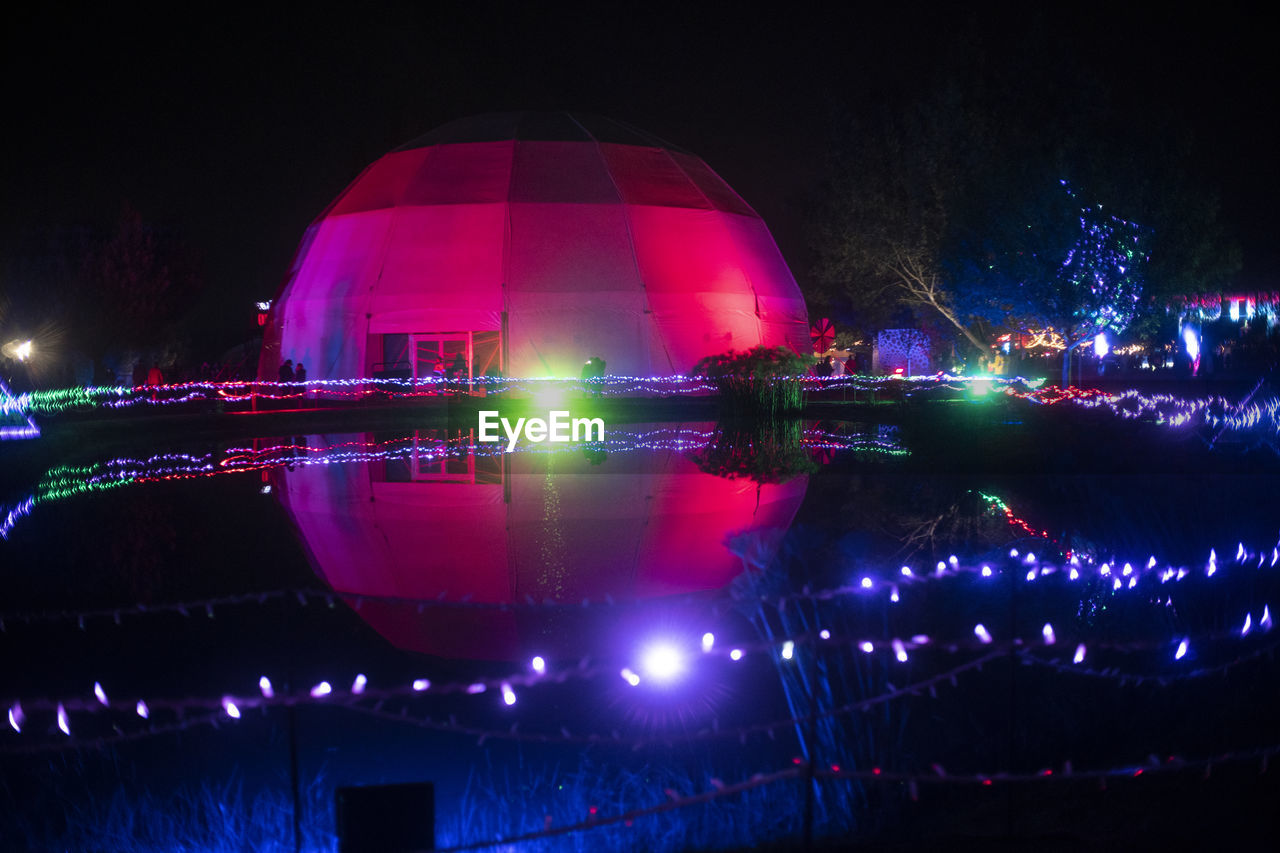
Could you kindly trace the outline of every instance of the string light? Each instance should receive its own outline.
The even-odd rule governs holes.
[[[13,612],[0,614],[0,630],[8,630],[14,625],[48,622],[71,622],[83,628],[95,620],[119,624],[124,616],[151,617],[166,613],[189,614],[200,609],[213,616],[215,608],[263,603],[280,599],[296,598],[301,605],[312,599],[332,604],[336,593],[329,590],[273,590],[190,601],[75,611]],[[644,602],[637,600],[532,601],[488,602],[429,600],[391,596],[344,594],[356,606],[367,600],[424,608],[489,609],[508,611],[531,609],[577,609],[585,606],[642,607]],[[792,601],[827,601],[850,595],[865,595],[868,591],[861,582],[854,587],[837,587],[788,593],[774,597],[760,597],[760,603],[781,607]],[[1191,574],[1187,567],[1164,567],[1149,559],[1142,569],[1134,566],[1127,589],[1138,589],[1142,578],[1148,576],[1158,579],[1160,583],[1180,582]],[[1087,556],[1071,555],[1067,577],[1074,582],[1090,571],[1100,578],[1111,577],[1112,571],[1110,562],[1095,563]],[[995,574],[988,563],[969,565],[958,563],[945,574],[948,579],[974,574],[989,577]],[[1028,581],[1041,583],[1043,578],[1060,574],[1063,565],[1047,561],[1035,567],[1036,575]],[[873,580],[873,591],[888,587],[891,601],[899,601],[897,583],[878,583]],[[936,577],[914,571],[912,575],[901,579],[908,583],[936,582]],[[1274,549],[1256,553],[1246,548],[1244,563],[1269,553]],[[1270,622],[1270,612],[1265,607],[1258,625],[1266,629]],[[1125,586],[1112,577],[1112,590],[1118,592]],[[1211,549],[1208,565],[1216,567],[1216,553]]]
[[[348,441],[328,448],[290,443],[261,448],[231,448],[222,455],[162,453],[144,459],[125,457],[80,466],[58,466],[44,473],[32,494],[8,509],[0,507],[0,538],[7,538],[15,525],[39,504],[135,484],[260,471],[268,468],[377,462],[412,457],[421,462],[455,458],[496,457],[506,453],[553,453],[579,449],[594,449],[609,453],[625,453],[639,450],[689,452],[707,448],[716,438],[715,429],[661,428],[634,432],[623,428],[610,430],[607,440],[554,445],[518,444],[513,450],[502,444],[473,443],[469,436],[426,443],[407,437],[383,441]],[[908,453],[894,439],[866,434],[842,434],[814,427],[801,433],[801,447],[807,451],[832,450],[900,456]]]

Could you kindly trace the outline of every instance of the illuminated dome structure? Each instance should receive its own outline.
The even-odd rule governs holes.
[[[308,229],[267,322],[259,377],[273,380],[283,359],[306,363],[310,378],[327,379],[382,375],[428,377],[465,360],[471,376],[498,372],[511,377],[577,377],[586,358],[603,357],[610,375],[682,375],[705,355],[762,345],[808,349],[807,314],[800,291],[762,219],[698,157],[618,121],[564,112],[487,114],[447,124],[373,162]]]

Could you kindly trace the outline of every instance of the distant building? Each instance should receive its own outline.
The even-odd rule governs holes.
[[[377,160],[309,227],[266,323],[259,377],[273,380],[283,359],[306,362],[314,379],[395,374],[420,377],[439,374],[462,354],[471,375],[577,377],[587,358],[602,357],[613,375],[685,374],[705,355],[764,344],[808,351],[807,309],[797,286],[762,219],[700,159],[619,121],[574,113],[504,113],[478,116],[447,124]]]

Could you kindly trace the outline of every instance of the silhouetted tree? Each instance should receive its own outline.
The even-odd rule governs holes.
[[[1051,80],[1008,74],[982,75],[975,66],[944,80],[922,96],[850,120],[834,149],[827,200],[814,227],[820,299],[832,305],[844,304],[870,324],[885,327],[895,309],[909,308],[920,321],[939,317],[978,349],[986,349],[999,331],[1022,330],[1031,321],[1046,322],[1078,344],[1092,324],[1082,320],[1114,314],[1104,327],[1117,330],[1143,311],[1158,319],[1172,295],[1222,287],[1240,268],[1240,251],[1219,217],[1216,196],[1194,173],[1189,140],[1165,121],[1115,107],[1106,89],[1083,77]],[[1102,257],[1136,235],[1142,242],[1134,259],[1149,258],[1147,264],[1119,264]],[[1147,300],[1133,302],[1138,268],[1144,272]],[[1098,274],[1107,267],[1104,286],[1082,289],[1086,274]],[[1059,189],[1062,181],[1082,194],[1069,202]]]
[[[110,350],[118,348],[147,348],[163,340],[168,325],[197,293],[200,283],[192,253],[178,238],[145,222],[137,210],[126,204],[111,236],[90,246],[84,256],[75,296],[77,329],[86,352],[95,361],[95,371]]]

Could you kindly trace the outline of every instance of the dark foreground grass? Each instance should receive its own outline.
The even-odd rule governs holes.
[[[66,778],[54,781],[47,790],[59,790],[58,805],[35,812],[6,809],[0,823],[4,850],[147,853],[259,851],[281,853],[294,850],[292,797],[286,784],[252,790],[239,779],[193,785],[165,793],[138,785],[105,793],[86,790],[68,769]],[[649,767],[638,769],[586,763],[571,772],[559,768],[473,771],[459,795],[437,790],[436,847],[442,848],[492,841],[621,814],[713,789],[716,781],[667,768]],[[501,844],[485,849],[531,851],[584,851],[617,850],[675,851],[749,849],[753,844],[799,836],[801,812],[794,782],[782,782],[701,804],[514,845]],[[312,853],[337,851],[332,781],[322,775],[311,779],[303,793],[302,850]]]

